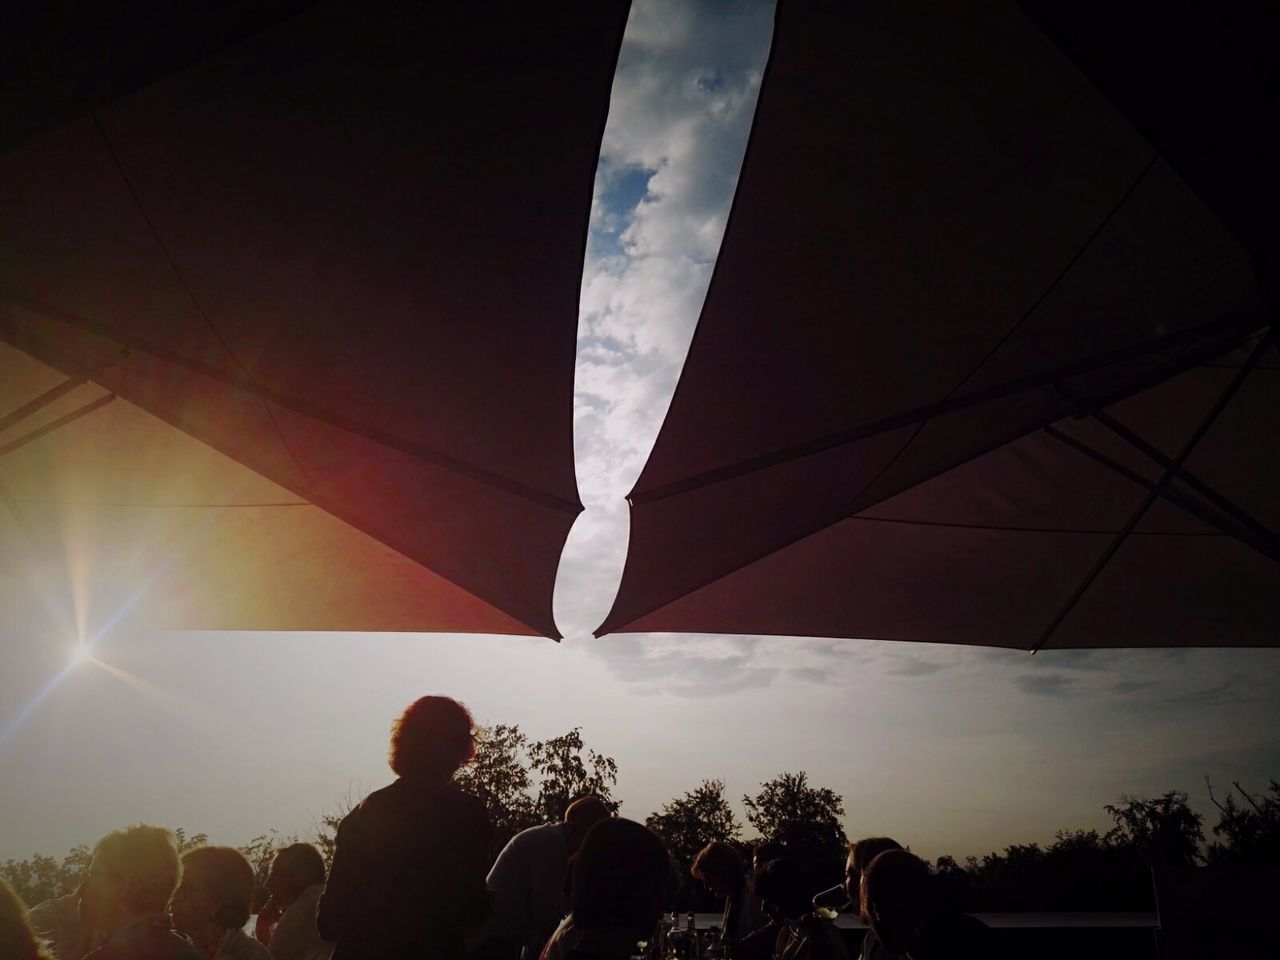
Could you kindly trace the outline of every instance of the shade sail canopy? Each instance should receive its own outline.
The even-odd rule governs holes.
[[[1274,644],[1280,636],[1280,542],[1277,354],[1265,331],[1274,318],[1268,261],[1274,229],[1213,188],[1234,167],[1202,163],[1210,149],[1162,113],[1161,151],[1037,24],[1014,4],[783,4],[732,215],[684,372],[656,446],[632,494],[631,544],[620,592],[601,630],[799,634],[1040,647]],[[1213,89],[1257,106],[1265,101],[1236,71]]]
[[[5,103],[0,157],[0,334],[8,405],[0,417],[32,405],[55,388],[52,371],[120,399],[13,450],[0,463],[14,472],[7,497],[31,549],[48,553],[67,518],[44,518],[36,488],[63,488],[62,476],[75,463],[75,497],[107,559],[129,549],[151,558],[174,534],[172,501],[178,494],[128,465],[227,478],[233,461],[258,476],[198,484],[188,499],[224,506],[202,534],[212,544],[190,572],[222,605],[192,603],[179,623],[191,627],[422,630],[556,634],[550,603],[559,553],[580,506],[572,467],[572,383],[578,294],[595,167],[627,3],[558,4],[554,9],[513,6],[497,17],[477,5],[208,5],[206,22],[187,43],[154,43],[149,32],[117,63],[80,64],[68,90],[42,91],[26,111]],[[307,599],[286,595],[292,574],[280,574],[283,557],[311,557],[298,580]],[[272,597],[248,572],[257,567],[286,577]],[[225,491],[243,488],[248,502],[304,501],[315,507],[248,507]],[[223,456],[168,436],[175,427]],[[83,387],[56,401],[94,403]],[[59,38],[74,52],[84,23]],[[23,363],[28,392],[11,388]],[[21,434],[33,421],[20,414],[11,425]]]

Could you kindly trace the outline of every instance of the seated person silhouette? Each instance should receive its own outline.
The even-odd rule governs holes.
[[[93,960],[199,960],[189,941],[172,931],[166,909],[179,881],[181,866],[172,834],[162,828],[139,825],[109,834],[95,846],[88,869],[77,890],[81,920],[85,928],[102,932],[104,943],[86,955]]]
[[[537,960],[547,940],[568,910],[568,878],[571,864],[591,826],[613,815],[609,805],[596,796],[583,796],[566,807],[562,822],[536,825],[518,833],[502,849],[487,876],[486,885],[492,896],[492,908],[483,930],[472,941],[472,960]]]
[[[762,899],[764,912],[778,925],[774,956],[776,960],[848,960],[848,953],[838,932],[832,922],[811,911],[813,884],[807,871],[797,861],[785,857],[769,861],[755,876],[755,892]]]
[[[690,870],[692,876],[702,882],[712,894],[722,899],[724,906],[720,929],[719,944],[723,956],[731,956],[734,948],[743,937],[762,926],[764,922],[759,899],[750,891],[745,868],[741,856],[733,846],[725,842],[715,841],[707,845],[696,855]]]
[[[948,909],[939,897],[928,866],[923,860],[904,850],[889,850],[878,854],[869,864],[861,878],[861,901],[870,926],[885,950],[912,960],[965,960],[989,957],[993,952],[989,929],[974,917]]]
[[[887,837],[868,837],[849,844],[844,887],[851,904],[863,922],[870,926],[861,901],[861,878],[870,862],[881,853],[890,850],[901,850],[902,846],[896,841]],[[874,931],[869,928],[862,942],[860,960],[890,960],[894,956],[883,947]]]
[[[542,960],[626,960],[638,952],[637,943],[650,940],[662,914],[666,890],[673,871],[664,843],[651,831],[633,820],[605,819],[590,829],[576,858],[571,883],[571,911],[551,937],[543,951]]]
[[[766,840],[756,845],[752,852],[751,872],[747,879],[748,891],[759,906],[760,924],[752,930],[740,935],[740,939],[734,944],[731,953],[733,960],[770,960],[774,954],[779,928],[772,918],[765,914],[754,888],[755,879],[767,863],[785,856],[787,851],[783,843],[773,840]]]
[[[275,960],[326,960],[333,953],[333,945],[320,937],[317,926],[317,909],[325,885],[325,865],[319,850],[311,843],[295,843],[280,849],[275,856],[265,883],[268,899],[259,912],[255,924],[255,937],[267,946]]]
[[[182,858],[182,878],[170,904],[170,912],[175,929],[189,939],[201,960],[272,960],[269,951],[242,930],[250,915],[256,884],[253,868],[242,854],[230,847],[207,846],[188,851]]]
[[[42,901],[31,908],[27,913],[26,920],[36,936],[47,944],[48,951],[58,960],[80,960],[102,942],[102,937],[98,932],[86,927],[80,919],[78,894],[74,891],[63,896]]]

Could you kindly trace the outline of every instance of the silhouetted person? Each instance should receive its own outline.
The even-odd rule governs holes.
[[[755,875],[755,891],[763,902],[763,908],[778,927],[774,956],[776,960],[848,960],[848,954],[834,924],[811,911],[812,883],[807,871],[796,861],[783,857],[769,862]]]
[[[876,856],[863,872],[861,883],[861,899],[869,924],[886,950],[912,960],[985,960],[993,954],[989,930],[976,918],[947,909],[937,897],[928,866],[923,860],[903,850],[888,850]]]
[[[255,925],[255,935],[270,951],[274,960],[326,960],[333,953],[333,944],[321,938],[317,926],[318,903],[324,891],[326,875],[322,855],[313,844],[295,843],[282,848],[275,854],[265,885],[269,897],[259,912]]]
[[[25,905],[4,879],[0,877],[0,960],[51,960],[51,956],[29,925]]]
[[[734,960],[770,960],[774,954],[780,928],[772,918],[765,914],[761,905],[761,924],[741,937],[733,949]],[[758,903],[760,899],[754,888],[755,879],[767,863],[786,856],[786,846],[779,841],[767,840],[755,845],[752,856],[752,868],[748,880],[748,890]]]
[[[423,697],[408,707],[393,727],[389,763],[399,779],[366,797],[340,824],[328,883],[319,903],[318,926],[320,936],[336,943],[334,960],[385,960],[426,956],[451,960],[465,956],[464,937],[479,927],[488,911],[488,895],[484,885],[492,827],[482,801],[462,791],[451,778],[474,754],[472,719],[465,707],[448,697]]]
[[[106,835],[95,847],[88,869],[77,890],[81,918],[85,927],[103,932],[105,942],[86,956],[93,960],[199,960],[189,942],[172,931],[166,909],[180,879],[181,866],[172,835],[162,828],[140,825]]]
[[[751,872],[753,876],[769,862],[786,856],[787,850],[784,843],[774,840],[766,840],[756,845],[752,853]]]
[[[182,878],[169,906],[174,929],[189,939],[202,960],[272,960],[269,951],[243,931],[251,912],[256,880],[252,866],[240,852],[230,847],[207,846],[187,851],[182,857]]]
[[[46,942],[49,952],[58,960],[81,960],[87,954],[101,944],[103,935],[85,926],[79,916],[79,898],[76,891],[63,896],[46,900],[33,906],[27,913],[27,922],[38,938]]]
[[[868,837],[849,844],[849,852],[846,863],[845,890],[851,904],[863,922],[869,925],[869,921],[863,909],[861,894],[861,878],[870,862],[882,852],[903,849],[897,841],[887,837]],[[891,960],[895,956],[885,948],[874,931],[869,929],[863,939],[860,956],[862,960]]]
[[[758,898],[748,890],[747,874],[741,856],[733,846],[727,843],[717,841],[708,844],[697,854],[691,867],[691,875],[699,880],[716,896],[723,900],[724,906],[720,929],[719,942],[723,954],[729,957],[742,938],[765,924]]]
[[[473,957],[489,960],[537,960],[547,940],[568,911],[567,884],[570,864],[591,827],[612,815],[609,806],[598,797],[588,796],[574,801],[566,810],[562,822],[534,826],[515,835],[501,851],[488,874],[486,884],[492,896],[491,911],[483,931],[474,940]]]
[[[667,884],[671,874],[671,864],[664,843],[651,831],[637,822],[624,819],[606,819],[596,824],[587,834],[576,859],[571,886],[571,911],[547,943],[542,956],[548,960],[626,960],[637,952],[637,943],[651,938],[662,914]]]

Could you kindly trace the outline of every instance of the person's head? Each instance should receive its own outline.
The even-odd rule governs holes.
[[[753,851],[752,866],[752,872],[758,871],[770,861],[784,857],[786,853],[786,846],[779,841],[767,840],[757,844]]]
[[[291,902],[308,888],[316,884],[323,884],[326,878],[325,867],[322,855],[314,845],[307,843],[294,843],[281,848],[274,857],[265,885],[268,894],[278,901]]]
[[[932,886],[928,864],[905,850],[891,849],[878,854],[863,871],[861,882],[861,906],[868,923],[886,948],[893,953],[906,953],[920,924],[929,916],[933,908]]]
[[[691,867],[691,873],[693,877],[703,882],[716,897],[727,897],[734,896],[741,892],[745,883],[745,870],[741,856],[732,845],[719,841],[713,841],[705,846],[696,856]]]
[[[794,920],[811,911],[812,882],[806,869],[798,862],[789,858],[781,857],[769,861],[754,874],[754,892],[762,900],[765,913],[774,921],[780,923],[786,920]]]
[[[110,934],[133,916],[164,912],[179,882],[181,866],[173,837],[168,831],[157,827],[139,825],[104,836],[96,846],[88,868],[77,890],[81,920],[91,929]]]
[[[573,855],[580,847],[587,834],[595,824],[612,816],[611,808],[600,798],[593,796],[585,796],[576,800],[567,807],[564,816],[564,822],[567,827],[567,841],[570,854]]]
[[[425,696],[413,702],[393,724],[390,745],[389,764],[396,774],[403,777],[426,779],[446,779],[474,757],[475,751],[472,716],[462,704],[450,698],[441,696]]]
[[[242,928],[250,916],[256,881],[253,869],[246,858],[234,848],[210,846],[191,850],[182,856],[182,880],[173,896],[170,911],[175,929],[188,936],[201,935],[211,927],[226,930]]]
[[[0,877],[0,958],[7,960],[51,960],[43,945],[33,932],[27,920],[27,910],[25,905],[4,879]]]
[[[624,930],[642,940],[651,932],[662,914],[666,882],[671,870],[670,858],[661,839],[643,825],[627,819],[609,818],[597,822],[588,832],[579,851],[572,877],[571,910],[575,927],[584,930],[604,927]]]
[[[897,841],[887,837],[867,837],[849,844],[849,851],[846,863],[846,871],[844,884],[846,893],[852,905],[857,908],[863,923],[867,922],[866,916],[862,913],[860,888],[862,875],[871,861],[883,851],[904,849]]]

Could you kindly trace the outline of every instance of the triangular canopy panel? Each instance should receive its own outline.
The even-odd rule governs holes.
[[[419,630],[423,623],[448,622],[455,628],[501,633],[526,633],[525,625],[288,490],[92,383],[73,384],[56,399],[0,433],[0,515],[3,519],[1,590],[11,618],[24,603],[39,602],[67,632],[87,641],[105,629],[125,623],[164,628],[199,626],[210,629],[355,630],[374,624],[381,630]],[[20,396],[40,396],[62,388],[68,379],[7,346],[0,346],[0,361],[7,374],[0,395],[8,410]]]
[[[143,35],[128,77],[77,78],[89,91],[128,92],[106,104],[99,95],[46,97],[49,116],[18,117],[8,109],[0,176],[0,337],[23,355],[121,398],[84,418],[84,427],[128,411],[139,436],[114,423],[120,445],[72,453],[89,473],[115,471],[117,455],[165,473],[162,420],[270,480],[279,495],[321,508],[288,508],[259,524],[245,508],[210,525],[251,564],[314,550],[333,554],[308,567],[310,613],[299,618],[300,596],[197,609],[182,625],[556,633],[550,601],[560,551],[579,506],[573,469],[572,384],[579,285],[596,161],[627,3],[593,3],[510,8],[499,18],[477,5],[319,5],[290,18],[284,8],[247,28],[240,8],[211,6],[209,32],[236,41],[197,61],[164,77]],[[147,557],[158,544],[139,524],[95,517]],[[83,438],[69,426],[30,446],[72,447]],[[24,523],[40,528],[32,498],[12,495]],[[51,130],[51,120],[78,107],[96,110]],[[40,397],[38,390],[5,395],[16,410]],[[361,606],[356,585],[376,582],[386,578]]]
[[[1280,546],[1263,517],[1277,509],[1275,348],[1262,335],[1274,316],[1259,282],[1260,247],[1200,195],[1031,19],[1012,4],[783,4],[729,226],[682,378],[649,462],[632,493],[631,548],[619,595],[601,631],[683,631],[869,637],[1023,647],[1276,643]]]

